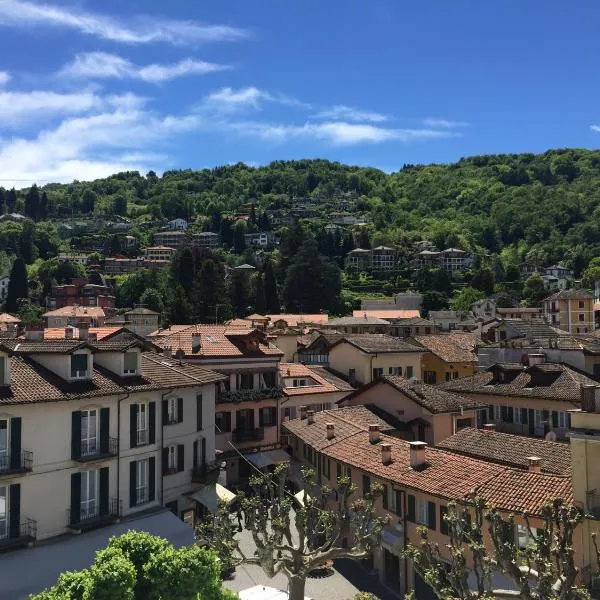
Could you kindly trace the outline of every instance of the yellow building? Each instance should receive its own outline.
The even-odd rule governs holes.
[[[347,378],[353,384],[367,384],[384,375],[397,375],[409,378],[414,377],[418,379],[422,379],[421,360],[426,350],[422,347],[394,337],[383,334],[359,334],[345,336],[332,345],[329,352],[329,368]]]
[[[571,289],[569,290],[562,290],[551,295],[543,301],[543,315],[550,324],[565,331],[576,334],[581,334],[593,332],[595,327],[594,314],[594,298],[592,293],[582,289]]]
[[[473,375],[477,372],[478,359],[474,350],[478,339],[475,334],[467,332],[454,332],[456,333],[415,336],[415,340],[428,351],[423,355],[422,364],[423,382],[427,384],[434,384]]]

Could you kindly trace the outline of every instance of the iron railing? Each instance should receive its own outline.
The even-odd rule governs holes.
[[[37,520],[26,518],[20,522],[17,531],[11,531],[11,527],[7,521],[0,522],[0,546],[8,545],[18,540],[23,540],[32,541],[36,539],[37,535]]]
[[[218,393],[217,402],[233,402],[235,403],[249,401],[258,401],[268,399],[275,399],[283,396],[283,388],[279,387],[269,387],[269,388],[228,391],[222,391]]]
[[[145,430],[137,430],[137,445],[139,446],[148,444],[149,437],[149,433],[148,429],[143,429]]]
[[[236,442],[255,441],[264,440],[264,430],[263,426],[258,428],[250,429],[234,429],[232,433],[233,433],[233,440]]]
[[[99,500],[91,505],[81,504],[76,519],[72,514],[71,509],[67,509],[67,520],[70,527],[84,527],[108,520],[120,518],[122,511],[122,501],[117,498],[109,498],[107,505],[101,508]]]
[[[89,439],[81,439],[81,449],[80,460],[88,460],[102,456],[116,456],[118,452],[118,438],[111,437],[104,439],[99,438]]]
[[[24,450],[22,450],[16,454],[7,453],[9,454],[0,454],[0,475],[2,474],[20,472],[28,472],[32,470],[33,458],[32,452]]]

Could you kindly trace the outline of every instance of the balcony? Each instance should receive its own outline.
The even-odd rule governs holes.
[[[218,481],[219,474],[221,470],[221,460],[210,462],[193,468],[192,475],[192,481],[196,483],[206,483],[204,484],[215,483]]]
[[[110,437],[104,440],[96,439],[85,439],[81,440],[81,451],[80,455],[76,460],[80,462],[85,462],[114,457],[118,454],[118,439],[116,438]]]
[[[260,441],[264,439],[264,427],[249,429],[248,430],[242,429],[234,429],[232,433],[234,442]]]
[[[0,529],[0,551],[8,550],[32,544],[36,540],[37,534],[37,521],[27,518],[24,521],[20,522],[16,531],[11,531],[10,525],[4,524]]]
[[[0,477],[14,474],[32,472],[33,454],[29,451],[21,450],[17,455],[11,454],[4,454],[0,455]]]
[[[77,518],[72,518],[71,510],[67,509],[67,516],[68,528],[73,531],[80,532],[97,528],[107,524],[113,523],[119,520],[122,514],[122,501],[116,498],[109,498],[108,503],[106,507],[100,507],[97,501],[93,507],[86,506],[82,504]]]
[[[268,387],[270,388],[254,389],[243,389],[232,391],[220,391],[217,398],[217,403],[224,402],[230,402],[237,403],[249,401],[259,401],[267,399],[276,399],[283,396],[283,389],[280,387]]]

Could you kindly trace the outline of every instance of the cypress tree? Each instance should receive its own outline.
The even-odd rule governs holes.
[[[272,263],[269,259],[265,264],[264,271],[264,290],[266,306],[266,313],[271,314],[280,314],[280,305],[275,274]]]
[[[261,273],[258,273],[255,279],[255,292],[254,311],[259,314],[264,315],[267,311],[265,291],[263,276]]]
[[[5,310],[12,313],[17,312],[19,299],[24,298],[28,298],[28,282],[26,266],[23,258],[17,257],[13,265],[10,275],[10,280],[8,285]]]

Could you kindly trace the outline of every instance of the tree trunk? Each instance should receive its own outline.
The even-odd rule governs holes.
[[[289,578],[288,600],[304,600],[305,586],[305,577],[296,575]]]

